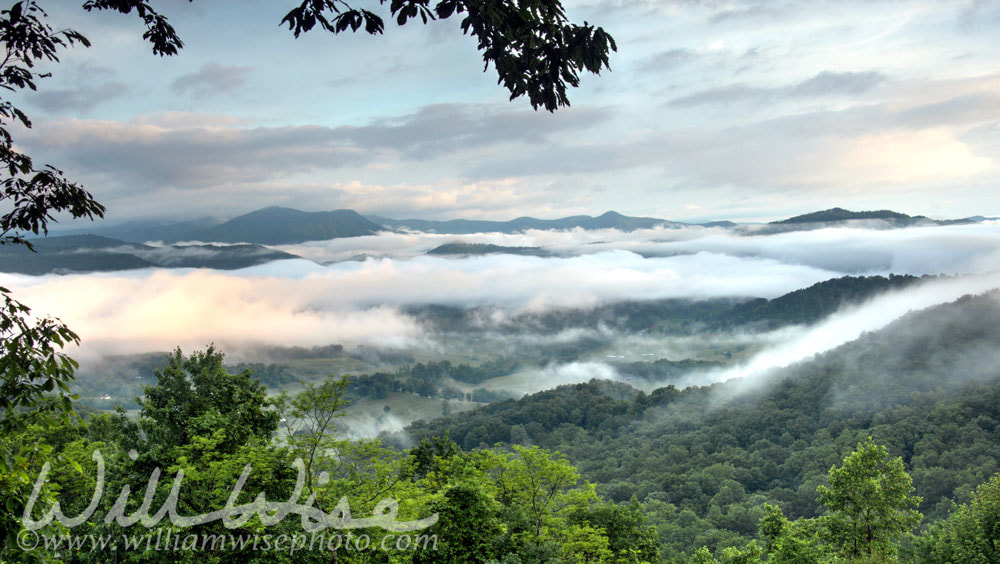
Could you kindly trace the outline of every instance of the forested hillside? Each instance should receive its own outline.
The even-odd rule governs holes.
[[[668,555],[690,554],[703,544],[712,549],[743,544],[756,535],[764,501],[779,505],[789,517],[814,517],[821,512],[816,491],[829,469],[868,435],[903,459],[923,500],[919,509],[931,520],[945,517],[953,501],[966,502],[975,487],[1000,470],[1000,444],[997,440],[1000,405],[999,335],[994,329],[1000,306],[996,295],[963,298],[958,302],[910,314],[885,329],[806,362],[755,379],[684,390],[665,387],[647,395],[620,384],[594,381],[487,406],[476,411],[409,427],[413,439],[447,434],[465,449],[504,443],[533,444],[565,453],[601,493],[620,503],[633,497],[643,502]]]
[[[58,499],[69,515],[83,512],[95,487],[95,451],[106,457],[108,491],[140,490],[154,469],[185,473],[180,510],[189,515],[222,508],[245,463],[255,469],[240,500],[264,491],[271,500],[295,495],[295,457],[304,459],[307,491],[327,511],[345,495],[356,516],[370,515],[383,495],[400,500],[400,519],[416,519],[437,511],[441,521],[426,532],[438,536],[437,550],[361,551],[339,546],[335,559],[344,562],[700,562],[840,562],[854,551],[836,527],[846,513],[837,509],[833,467],[850,474],[856,459],[877,460],[877,468],[861,478],[877,482],[890,472],[901,485],[900,511],[917,511],[868,546],[883,560],[957,562],[969,554],[992,554],[981,528],[999,513],[993,501],[1000,464],[1000,373],[998,369],[1000,297],[994,292],[911,313],[877,332],[787,368],[705,387],[661,387],[647,394],[623,382],[596,380],[506,400],[487,385],[519,369],[521,361],[501,357],[468,365],[336,346],[263,349],[274,362],[227,365],[214,349],[185,356],[179,351],[158,362],[149,356],[123,361],[123,376],[144,387],[136,414],[87,412],[85,425],[70,427],[26,426],[2,438],[8,451],[18,450],[24,478],[37,476],[46,460],[54,467],[40,504]],[[835,279],[770,301],[699,303],[655,305],[646,311],[700,317],[703,328],[729,314],[735,326],[776,327],[815,318],[844,304],[858,303],[879,292],[920,282],[913,277]],[[453,398],[493,403],[474,410],[410,425],[405,433],[385,434],[380,441],[346,439],[337,418],[351,402],[381,401],[393,393],[442,401]],[[628,382],[653,383],[730,366],[732,362],[660,359],[643,362],[616,362],[615,369]],[[384,368],[353,377],[299,382],[283,362],[309,365],[328,358],[361,360]],[[250,562],[257,552],[234,546],[206,559],[203,553],[129,552],[136,562]],[[12,534],[31,489],[28,478],[3,484],[12,502],[0,516],[0,527]],[[115,499],[106,494],[97,515],[73,530],[84,535],[116,535],[132,531],[100,521]],[[243,537],[264,531],[258,520],[231,530],[217,522],[197,528],[198,534]],[[114,548],[63,553],[64,562],[113,562]],[[288,563],[326,561],[329,550],[268,555]],[[0,555],[11,561],[43,561],[51,552],[21,552],[9,541]],[[296,535],[298,526],[287,519],[267,533]],[[369,543],[390,538],[385,529],[363,529]],[[160,501],[170,488],[169,479],[153,486]],[[150,534],[163,535],[172,526],[163,521]],[[268,385],[290,391],[269,395]]]
[[[765,329],[814,322],[835,312],[842,307],[861,304],[866,300],[886,291],[904,288],[913,283],[936,279],[932,276],[891,275],[887,276],[845,276],[823,281],[772,299],[753,297],[696,300],[674,299],[616,302],[586,308],[554,308],[537,313],[531,312],[511,316],[503,328],[511,332],[541,330],[553,331],[582,326],[604,325],[619,330],[690,334],[707,330]],[[480,320],[489,313],[479,308],[464,308],[453,306],[430,305],[408,308],[408,312],[420,319],[428,328],[438,331],[460,331],[474,330],[481,325]]]

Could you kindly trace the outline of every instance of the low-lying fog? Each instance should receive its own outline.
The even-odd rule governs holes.
[[[969,225],[896,229],[835,228],[755,236],[711,228],[653,229],[626,233],[614,230],[462,235],[386,234],[278,247],[309,259],[279,261],[235,271],[149,269],[114,273],[32,276],[1,274],[0,282],[39,314],[59,317],[82,336],[83,347],[70,353],[90,363],[105,355],[167,350],[180,346],[188,352],[214,342],[227,352],[229,361],[258,360],[252,353],[254,345],[317,346],[333,343],[407,349],[428,358],[438,355],[462,356],[462,349],[478,347],[509,358],[528,348],[590,339],[593,354],[564,363],[542,363],[491,384],[517,394],[595,378],[619,378],[614,364],[661,359],[707,358],[740,350],[728,370],[702,373],[689,384],[719,381],[794,362],[858,337],[862,332],[878,329],[908,312],[1000,286],[1000,221]],[[520,313],[549,311],[554,308],[586,308],[627,300],[773,297],[842,275],[887,275],[891,273],[963,275],[959,278],[923,283],[842,312],[810,328],[788,328],[761,334],[719,334],[672,337],[614,330],[595,322],[553,332],[510,331],[510,319]],[[486,312],[477,336],[433,332],[406,308],[429,304],[479,308]],[[545,248],[557,256],[543,257],[500,254],[446,257],[425,254],[442,243],[459,242]]]

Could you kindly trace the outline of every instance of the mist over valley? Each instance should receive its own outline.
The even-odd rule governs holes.
[[[664,386],[703,386],[736,378],[749,380],[865,337],[911,312],[1000,288],[1000,222],[983,218],[939,222],[892,212],[847,212],[839,208],[765,224],[687,224],[613,214],[557,220],[418,222],[385,221],[372,232],[356,232],[334,224],[346,217],[351,227],[366,219],[354,214],[313,214],[270,208],[210,228],[230,234],[251,219],[272,222],[264,238],[140,243],[84,234],[39,239],[36,254],[7,254],[3,284],[15,288],[28,304],[39,303],[80,332],[82,404],[98,409],[135,408],[133,398],[154,381],[152,370],[175,346],[190,352],[213,342],[231,366],[251,367],[272,391],[294,391],[331,373],[352,375],[354,400],[343,423],[351,437],[372,437],[448,413],[592,379],[617,381],[647,393]],[[277,246],[263,240],[287,240],[290,228],[340,236]],[[117,229],[116,235],[165,233],[163,224],[143,229],[135,223]],[[414,367],[428,367],[433,375],[413,376]],[[302,217],[314,218],[322,228],[301,223]],[[475,232],[474,227],[503,228],[496,232]]]

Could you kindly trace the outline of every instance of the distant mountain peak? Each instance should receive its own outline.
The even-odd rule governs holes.
[[[294,244],[308,241],[367,235],[372,235],[383,229],[381,225],[374,223],[352,210],[344,209],[320,212],[306,212],[292,208],[273,206],[248,213],[206,230],[200,235],[202,240],[232,243],[283,244]]]
[[[813,223],[818,222],[831,222],[864,219],[876,219],[900,221],[907,221],[921,218],[922,216],[915,217],[890,210],[857,211],[857,212],[838,207],[796,216],[782,220],[771,222],[773,224]]]
[[[231,218],[231,220],[243,217],[255,217],[263,215],[271,216],[276,215],[306,214],[309,213],[297,209],[281,206],[268,206],[268,207],[256,210]]]

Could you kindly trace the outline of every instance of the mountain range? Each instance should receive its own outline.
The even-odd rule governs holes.
[[[299,258],[295,255],[254,244],[216,245],[176,245],[155,247],[96,235],[69,235],[32,239],[35,253],[20,245],[0,245],[0,272],[7,272],[34,275],[80,272],[105,272],[157,267],[176,268],[208,268],[224,270],[244,268],[276,260]]]
[[[386,228],[369,220],[352,210],[340,210],[321,212],[306,212],[290,208],[273,206],[248,213],[226,221],[208,217],[184,222],[157,222],[135,221],[112,227],[69,232],[73,234],[94,234],[135,243],[154,241],[169,243],[192,241],[270,245],[293,244],[308,241],[368,235],[372,235]]]
[[[508,221],[468,220],[462,219],[443,221],[412,219],[397,220],[378,216],[370,216],[373,221],[394,229],[407,229],[431,233],[452,234],[466,234],[492,232],[516,233],[528,230],[565,230],[579,228],[586,230],[607,229],[616,229],[627,232],[659,226],[674,227],[682,227],[689,224],[648,217],[632,217],[623,215],[614,211],[609,211],[597,217],[581,215],[549,220],[530,217],[521,217]]]
[[[600,216],[578,215],[555,219],[524,217],[503,221],[457,219],[442,221],[415,219],[394,219],[378,216],[363,216],[355,211],[346,209],[321,212],[307,212],[285,207],[269,207],[224,221],[212,217],[183,222],[137,221],[113,227],[68,231],[63,233],[98,235],[133,243],[159,241],[167,244],[188,241],[274,245],[293,244],[316,240],[373,235],[381,231],[418,231],[430,233],[457,235],[488,232],[517,233],[528,230],[617,229],[625,232],[662,226],[668,228],[703,227],[739,229],[747,234],[756,234],[822,228],[847,222],[866,221],[865,225],[892,228],[926,225],[944,225],[979,222],[990,218],[979,216],[953,220],[933,220],[923,216],[912,216],[888,210],[854,212],[840,208],[819,211],[761,225],[746,225],[725,221],[693,224],[648,217],[631,217],[610,210]]]

